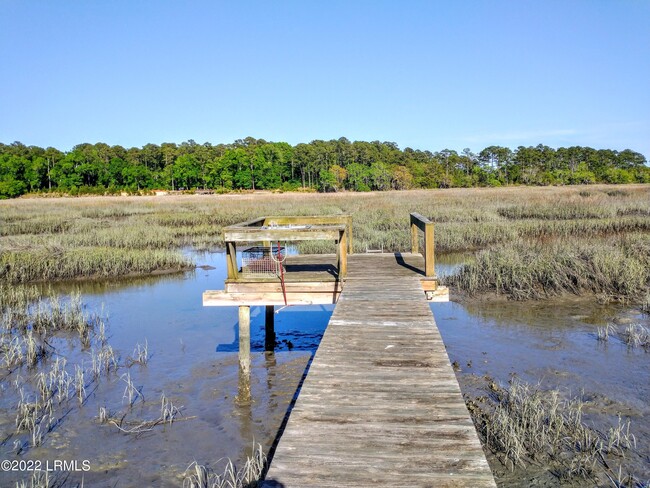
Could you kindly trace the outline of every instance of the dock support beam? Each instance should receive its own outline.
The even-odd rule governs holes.
[[[274,327],[274,305],[266,305],[265,307],[266,311],[265,316],[265,351],[274,351],[275,348],[276,338]]]
[[[246,404],[250,402],[250,371],[251,367],[250,346],[250,306],[239,306],[239,351],[238,355],[239,363],[239,376],[237,402],[241,404]]]

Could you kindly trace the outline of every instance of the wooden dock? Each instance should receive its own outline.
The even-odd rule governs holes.
[[[345,283],[332,316],[273,457],[263,486],[291,488],[318,487],[496,487],[495,483],[461,393],[433,316],[423,292],[422,273],[425,263],[420,254],[356,254],[349,257]]]
[[[496,487],[427,301],[449,301],[448,288],[439,285],[434,268],[434,223],[416,212],[410,216],[411,253],[353,254],[351,216],[267,216],[224,228],[228,276],[223,290],[206,291],[202,297],[205,306],[239,306],[239,381],[237,402],[251,403],[250,390],[250,305],[266,306],[266,349],[275,348],[274,305],[333,303],[337,304],[274,454],[264,484],[266,488],[341,487]],[[335,242],[336,255],[282,256],[284,242],[327,240]],[[237,245],[261,243],[243,252],[241,268],[237,256]],[[417,252],[423,235],[423,254]]]

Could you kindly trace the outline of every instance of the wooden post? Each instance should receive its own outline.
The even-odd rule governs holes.
[[[239,364],[241,369],[245,371],[250,371],[250,306],[239,306]]]
[[[239,306],[239,350],[238,357],[239,361],[238,390],[238,394],[236,400],[238,404],[246,404],[250,403],[250,371],[251,367],[250,348],[250,306]]]
[[[353,254],[353,241],[352,232],[353,234],[352,225],[352,218],[350,215],[347,219],[347,225],[348,233],[347,231],[348,247],[348,252],[350,255]]]
[[[238,279],[238,267],[236,257],[236,246],[234,242],[226,242],[226,249],[227,271],[227,275],[228,279]]]
[[[412,244],[412,253],[418,253],[419,244],[418,239],[419,235],[418,230],[421,230],[424,234],[424,250],[423,255],[425,262],[425,277],[431,277],[435,276],[434,263],[434,223],[429,219],[417,213],[411,213],[410,217]]]
[[[266,305],[265,324],[265,351],[274,351],[275,347],[276,337],[274,327],[274,305]]]
[[[338,269],[339,277],[345,277],[347,274],[347,243],[346,234],[345,230],[340,232],[337,255],[338,255]]]
[[[413,222],[411,222],[411,227],[412,247],[411,252],[416,255],[419,251],[418,234],[418,229],[417,225]]]
[[[431,222],[425,225],[425,235],[424,239],[425,251],[425,276],[430,277],[435,275],[434,266],[434,224]]]

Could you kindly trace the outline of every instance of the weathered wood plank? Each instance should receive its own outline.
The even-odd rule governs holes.
[[[315,226],[317,227],[293,228],[243,227],[236,227],[224,228],[223,233],[225,242],[256,242],[269,241],[273,242],[280,241],[322,240],[330,240],[338,242],[340,233],[345,231],[345,226]]]
[[[299,293],[303,292],[320,293],[342,292],[342,283],[339,281],[291,281],[285,281],[285,288],[288,293]],[[282,292],[282,286],[279,280],[275,282],[244,282],[238,281],[225,283],[225,291],[229,293],[257,293]]]
[[[264,220],[264,225],[275,225],[302,224],[322,225],[341,224],[346,225],[346,232],[348,244],[348,253],[353,254],[353,239],[352,216],[348,215],[328,215],[326,216],[267,216]]]
[[[351,255],[343,290],[273,457],[264,487],[307,487],[387,486],[394,487],[496,487],[430,309],[424,297],[422,279],[424,260],[420,255],[372,255]]]
[[[229,293],[224,290],[211,290],[203,293],[203,306],[235,306],[248,305],[252,306],[281,305],[285,305],[284,295],[282,292],[240,293]],[[287,293],[287,304],[292,305],[304,305],[335,304],[340,293],[298,292],[296,293]]]

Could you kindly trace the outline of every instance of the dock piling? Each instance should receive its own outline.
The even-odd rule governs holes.
[[[276,338],[274,327],[274,305],[265,305],[265,351],[274,351],[275,348]]]
[[[245,404],[250,402],[250,371],[251,367],[250,344],[250,306],[243,305],[239,307],[239,350],[238,355],[239,363],[238,390],[237,401],[241,404]]]

